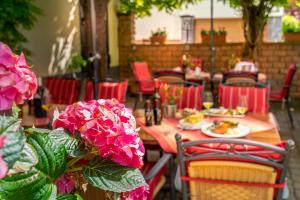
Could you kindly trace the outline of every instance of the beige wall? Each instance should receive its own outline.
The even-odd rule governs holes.
[[[119,64],[119,59],[118,40],[118,23],[117,10],[118,0],[110,0],[109,4],[108,5],[108,21],[109,37],[109,53],[111,57],[111,61],[110,66],[113,67],[118,66]]]
[[[216,18],[218,19],[214,19],[214,29],[218,30],[219,28],[224,27],[226,28],[227,34],[226,41],[229,42],[235,43],[236,42],[243,42],[245,41],[244,37],[243,28],[243,22],[241,18],[228,18],[220,19]],[[199,43],[202,41],[200,33],[202,29],[206,30],[210,30],[210,19],[196,19],[195,22],[195,43]],[[264,41],[268,40],[267,28],[265,28],[264,37]]]
[[[39,17],[37,22],[31,31],[26,31],[25,34],[28,40],[26,46],[30,49],[32,53],[30,62],[33,66],[33,71],[37,73],[37,75],[42,76],[58,73],[65,73],[67,65],[72,52],[80,52],[80,41],[79,0],[40,0],[35,2],[43,11],[43,15]]]

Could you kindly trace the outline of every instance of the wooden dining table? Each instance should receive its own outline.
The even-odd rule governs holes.
[[[144,143],[145,144],[156,144],[160,146],[165,152],[172,153],[176,153],[176,147],[175,134],[180,133],[183,139],[189,140],[191,141],[211,138],[203,133],[199,130],[184,130],[178,127],[179,119],[163,118],[161,125],[145,126],[145,120],[143,116],[143,111],[141,110],[135,112],[136,119],[138,128],[140,126],[140,136]],[[250,133],[246,136],[241,139],[245,139],[274,145],[279,144],[281,140],[274,116],[270,113],[266,114],[249,113],[243,118],[237,118],[213,117],[205,118],[205,120],[215,121],[216,120],[227,120],[231,121],[238,122],[247,126],[250,128]]]

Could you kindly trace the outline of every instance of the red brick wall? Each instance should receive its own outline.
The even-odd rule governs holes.
[[[133,36],[134,24],[134,20],[131,15],[130,20],[122,15],[123,19],[119,21],[119,28],[120,36],[119,40],[124,42],[120,42],[119,49],[120,60],[119,61],[121,73],[121,78],[126,79],[124,78],[134,79],[129,65],[129,61],[135,59],[141,59],[147,62],[151,69],[160,68],[170,68],[178,66],[182,54],[188,54],[192,56],[204,59],[204,67],[208,72],[210,65],[210,50],[209,45],[201,44],[193,44],[189,45],[181,44],[151,45],[144,45],[129,43],[129,35]],[[268,78],[271,82],[274,89],[278,89],[284,78],[289,64],[294,63],[300,65],[300,43],[296,44],[280,43],[263,43],[260,52],[260,56],[258,59],[259,71],[267,74]],[[225,44],[220,44],[216,45],[216,58],[214,72],[220,72],[227,67],[227,61],[232,55],[239,56],[241,55],[243,44],[241,43],[227,43]],[[300,97],[300,70],[298,70],[291,91],[293,96],[297,96]],[[127,25],[122,26],[123,22]]]

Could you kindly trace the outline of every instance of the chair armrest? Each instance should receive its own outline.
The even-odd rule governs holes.
[[[148,174],[144,176],[145,180],[149,180],[156,176],[156,175],[168,162],[171,159],[172,155],[172,154],[167,153],[163,153],[163,155],[158,161],[151,169],[148,173]]]

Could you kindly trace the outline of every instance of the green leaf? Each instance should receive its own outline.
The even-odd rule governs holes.
[[[73,156],[74,157],[79,156],[82,154],[79,149],[78,144],[78,143],[77,139],[71,136],[62,128],[58,128],[50,132],[49,136],[56,142],[64,146],[69,156]]]
[[[19,120],[13,117],[0,116],[0,136],[5,138],[4,144],[0,152],[4,160],[7,164],[10,169],[20,157],[25,144],[25,136]]]
[[[78,194],[62,194],[64,195],[60,195],[55,199],[58,200],[83,200],[83,198]]]
[[[63,145],[58,144],[49,137],[47,133],[33,133],[27,138],[28,146],[32,151],[28,151],[26,155],[28,158],[32,155],[36,154],[38,158],[38,162],[35,166],[31,167],[30,171],[25,172],[16,174],[11,176],[8,176],[0,181],[0,200],[2,196],[2,198],[6,200],[15,200],[19,199],[26,200],[56,200],[57,189],[54,183],[55,179],[63,174],[66,167],[66,158],[67,154]]]
[[[36,152],[30,144],[26,143],[24,148],[21,154],[20,158],[14,165],[12,169],[10,169],[8,175],[10,175],[17,174],[17,173],[29,171],[30,169],[38,163],[38,156]]]
[[[97,159],[92,160],[88,165],[84,167],[84,176],[87,181],[94,186],[102,189],[118,193],[122,192],[126,192],[145,184],[145,181],[141,172],[137,169],[125,167],[110,161],[106,160],[102,160],[99,158],[95,158]]]
[[[50,133],[51,131],[47,129],[41,128],[29,128],[24,131],[30,134],[39,133]]]
[[[36,134],[30,135],[27,139],[29,144],[31,144],[38,154],[38,158],[39,162],[38,163],[35,167],[52,178],[55,179],[59,177],[65,170],[66,166],[66,155],[67,157],[66,151],[63,145],[57,143],[53,140],[46,134],[38,133],[40,134]]]

